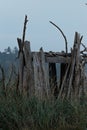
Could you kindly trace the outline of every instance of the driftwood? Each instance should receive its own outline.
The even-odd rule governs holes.
[[[27,15],[25,15],[25,19],[24,23],[23,34],[22,41],[24,47],[25,36],[26,32],[26,27],[28,20],[27,19]]]
[[[75,38],[75,49],[76,53],[75,60],[76,60],[75,65],[75,84],[74,82],[75,86],[74,84],[75,88],[75,95],[77,96],[79,93],[80,79],[81,79],[80,74],[80,33],[79,35],[76,31]]]
[[[56,68],[56,64],[54,63],[49,63],[49,82],[51,91],[53,95],[55,95],[56,98],[58,94],[57,80],[57,75]]]
[[[56,27],[61,33],[65,41],[65,43],[66,55],[68,53],[68,49],[67,45],[68,45],[67,39],[65,35],[61,29],[55,24],[51,21],[49,22]]]
[[[25,62],[24,71],[23,84],[23,90],[26,91],[29,96],[32,96],[34,93],[34,80],[33,69],[32,58],[30,46],[30,42],[26,41],[24,43],[24,56]]]
[[[74,69],[75,65],[75,57],[73,49],[72,51],[71,64],[71,66],[69,74],[70,76],[68,89],[67,98],[70,98],[70,94],[72,90],[71,91],[72,87],[73,80],[74,72],[75,67]]]
[[[65,75],[62,81],[62,82],[59,92],[58,98],[61,98],[62,96],[62,94],[63,92],[67,94],[63,94],[66,95],[67,99],[69,99],[73,97],[77,98],[81,97],[81,93],[84,93],[84,83],[85,77],[84,68],[84,64],[82,64],[86,62],[84,61],[83,63],[82,58],[82,56],[80,56],[80,51],[81,39],[83,38],[80,38],[80,33],[79,35],[76,31],[75,36],[74,45],[72,50],[71,51],[71,59],[68,64],[68,67],[67,67]],[[67,85],[66,91],[67,89],[67,91],[64,92],[64,89]]]
[[[27,21],[26,19],[28,18],[25,17],[24,27],[23,36],[23,40],[19,39],[19,38],[17,39],[19,47],[19,82],[18,86],[20,93],[27,94],[29,96],[35,95],[36,96],[40,98],[41,100],[44,97],[48,97],[49,90],[48,88],[49,78],[47,77],[47,73],[45,63],[45,56],[43,50],[44,49],[40,49],[40,52],[38,53],[31,53],[30,44],[30,42],[26,41],[24,41],[26,25]]]
[[[18,40],[19,50],[19,83],[18,88],[20,92],[21,94],[23,90],[23,78],[24,64],[24,55],[23,50],[22,43],[20,39],[16,39]]]
[[[70,64],[68,64],[68,66],[63,79],[60,90],[59,89],[59,93],[58,97],[59,99],[62,95],[63,90],[66,85],[64,84],[66,84],[67,76],[69,70]]]
[[[48,97],[49,90],[48,87],[48,80],[46,68],[45,61],[45,57],[43,52],[43,48],[42,50],[41,48],[39,53],[33,53],[33,61],[34,75],[35,89],[35,96],[40,97],[38,98],[43,99],[44,97]]]
[[[50,90],[54,90],[53,92],[54,96],[58,97],[59,98],[64,97],[71,100],[72,96],[76,98],[81,96],[81,93],[84,93],[84,84],[85,76],[84,69],[84,65],[87,60],[87,58],[81,53],[80,49],[80,45],[82,45],[85,49],[86,52],[86,48],[81,42],[83,37],[80,37],[80,34],[76,32],[75,34],[75,38],[73,47],[70,53],[68,53],[67,42],[67,41],[66,37],[61,29],[56,25],[52,22],[49,22],[52,24],[60,31],[63,36],[65,40],[66,48],[66,52],[44,52],[42,48],[41,48],[39,52],[31,52],[30,46],[30,42],[29,41],[25,41],[25,34],[27,21],[27,16],[25,16],[25,20],[24,24],[23,35],[22,39],[17,38],[19,49],[19,73],[18,78],[19,76],[18,88],[20,92],[21,93],[22,93],[29,96],[37,96],[39,99],[48,98],[51,93],[52,95],[52,91]],[[60,86],[57,86],[57,74],[56,63],[60,63],[60,69],[61,75],[60,82]]]
[[[23,50],[24,51],[20,52],[19,61],[19,85],[18,86],[20,93],[24,92],[22,93],[27,93],[27,95],[31,95],[35,92],[33,92],[34,90],[33,85],[34,87],[33,71],[32,66],[32,59],[30,47],[30,42],[26,41],[24,43]],[[22,44],[21,42],[20,44]]]

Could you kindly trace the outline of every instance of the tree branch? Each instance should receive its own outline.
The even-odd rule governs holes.
[[[25,15],[25,19],[24,24],[23,33],[22,42],[24,46],[25,35],[27,22],[28,22],[27,17],[27,15]]]
[[[61,29],[55,24],[51,21],[48,21],[57,28],[61,33],[65,41],[65,43],[66,53],[68,53],[68,49],[67,44],[68,44],[67,39],[65,35]]]

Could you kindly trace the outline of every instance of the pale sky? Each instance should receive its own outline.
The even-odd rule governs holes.
[[[22,34],[24,19],[26,13],[29,21],[27,25],[26,40],[29,40],[31,43],[31,49],[37,51],[38,51],[40,47],[44,47],[42,48],[46,51],[60,51],[65,49],[65,45],[64,40],[60,32],[56,30],[56,28],[49,23],[49,21],[53,21],[56,24],[62,29],[66,36],[68,41],[68,45],[69,51],[72,46],[74,38],[75,31],[78,31],[81,35],[85,36],[83,38],[83,42],[87,47],[87,7],[85,4],[87,1],[85,0],[0,0],[0,52],[9,46],[12,48],[14,48],[14,46],[18,46],[17,43],[17,37],[22,37]]]

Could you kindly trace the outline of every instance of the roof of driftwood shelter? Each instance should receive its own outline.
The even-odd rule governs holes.
[[[71,60],[71,53],[67,53],[63,51],[61,52],[55,52],[49,51],[51,52],[44,52],[45,58],[46,63],[69,63]],[[85,54],[81,55],[80,56],[81,61],[85,61],[83,62],[87,63],[87,55]],[[40,53],[38,52],[31,52],[34,53]]]

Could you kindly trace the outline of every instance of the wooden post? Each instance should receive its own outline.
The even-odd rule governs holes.
[[[76,99],[77,98],[79,94],[80,83],[81,77],[80,72],[81,74],[80,67],[80,33],[79,35],[76,31],[75,36],[75,37],[73,49],[71,52],[71,65],[69,75],[70,79],[69,77],[69,84],[68,89],[67,98],[70,99],[70,94],[73,93],[73,97],[74,95]]]
[[[23,84],[24,70],[25,63],[24,50],[23,51],[24,47],[25,35],[26,29],[26,25],[28,21],[27,18],[26,14],[25,17],[23,30],[23,33],[22,40],[18,38],[17,39],[18,44],[19,48],[18,56],[19,60],[19,74],[18,78],[19,76],[19,81],[18,88],[20,92],[20,95],[23,91]]]
[[[18,41],[19,49],[19,57],[18,55],[19,59],[19,82],[18,87],[20,94],[23,92],[23,79],[24,65],[24,58],[23,49],[23,45],[21,39],[18,38],[17,41]]]
[[[81,79],[80,74],[80,33],[79,35],[76,31],[75,36],[75,42],[74,40],[75,45],[73,46],[75,46],[75,50],[76,56],[75,57],[76,61],[75,66],[75,84],[74,82],[75,90],[75,95],[76,97],[79,93],[80,79]]]
[[[58,89],[57,84],[57,77],[56,68],[56,64],[54,63],[49,63],[49,82],[51,91],[53,95],[57,98],[58,94],[58,90],[57,87]]]
[[[48,80],[46,68],[45,62],[45,58],[44,54],[43,49],[42,50],[41,48],[39,53],[33,53],[33,60],[34,74],[35,88],[35,96],[36,96],[40,99],[42,99],[48,97],[49,90],[48,85]]]
[[[61,86],[66,72],[68,66],[67,62],[65,65],[65,63],[61,63],[60,70],[60,86]]]
[[[25,88],[25,92],[27,89],[27,94],[30,96],[34,95],[34,79],[33,66],[33,62],[32,64],[33,60],[32,62],[32,56],[30,46],[30,42],[29,41],[25,41],[24,44],[24,52],[25,62],[24,73],[23,86],[24,90]]]
[[[70,65],[69,63],[65,73],[61,86],[60,90],[59,91],[58,98],[61,98],[62,97],[62,93],[65,86],[66,87],[67,76],[69,71]]]
[[[69,100],[72,90],[72,85],[74,77],[73,78],[75,71],[75,53],[73,49],[71,52],[71,65],[69,75],[70,79],[69,77],[68,91],[67,93],[67,97]]]

